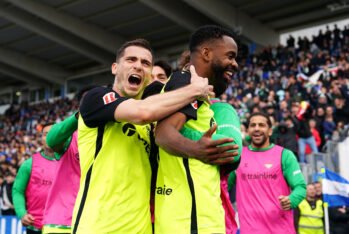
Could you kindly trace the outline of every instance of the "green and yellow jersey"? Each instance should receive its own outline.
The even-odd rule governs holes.
[[[81,177],[80,182],[80,188],[74,209],[72,225],[74,233],[152,233],[149,204],[151,171],[149,160],[150,141],[149,136],[150,129],[149,125],[140,126],[125,122],[115,122],[114,117],[114,112],[118,105],[128,98],[120,97],[113,89],[99,87],[88,92],[84,98],[80,107],[80,116],[78,126],[78,144],[80,156]]]
[[[160,148],[159,151],[159,165],[157,177],[157,183],[155,191],[155,233],[167,234],[178,233],[225,233],[225,222],[224,211],[220,195],[220,174],[218,166],[206,164],[193,158],[185,158],[180,155],[172,155]],[[201,132],[207,131],[214,123],[213,112],[210,108],[208,103],[199,101],[195,101],[181,109],[180,112],[186,115],[187,121],[184,126]],[[164,91],[170,91],[178,88],[190,83],[190,73],[186,72],[175,72],[165,86]]]

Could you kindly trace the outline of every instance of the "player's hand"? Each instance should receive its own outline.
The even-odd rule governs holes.
[[[192,64],[190,67],[191,79],[191,83],[199,93],[197,96],[197,99],[200,100],[204,101],[204,100],[208,101],[209,97],[215,95],[213,91],[213,86],[208,84],[208,79],[206,78],[201,77],[197,74],[194,66]]]
[[[236,145],[232,145],[220,146],[223,144],[228,143],[234,140],[231,138],[224,138],[217,140],[212,140],[212,134],[216,131],[217,125],[215,124],[205,133],[199,141],[197,141],[196,148],[191,154],[193,156],[197,159],[210,164],[221,165],[234,162],[234,156],[238,156],[238,152],[235,150],[239,147]]]
[[[278,198],[282,209],[286,211],[291,209],[291,202],[289,198],[289,196],[279,196]]]
[[[33,225],[35,219],[32,215],[28,214],[26,214],[22,217],[21,221],[23,225],[24,226],[28,226]]]

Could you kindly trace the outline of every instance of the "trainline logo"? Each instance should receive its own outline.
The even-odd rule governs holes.
[[[277,179],[277,175],[276,173],[272,174],[271,173],[267,173],[263,172],[265,173],[252,173],[254,174],[246,173],[242,173],[242,179],[245,180],[262,180],[260,179],[269,180],[275,180]]]

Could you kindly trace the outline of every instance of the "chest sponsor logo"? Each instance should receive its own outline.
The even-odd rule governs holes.
[[[103,101],[105,106],[106,105],[113,102],[117,100],[116,96],[115,98],[115,94],[114,92],[110,92],[106,94],[103,96]]]
[[[123,133],[124,133],[126,136],[131,137],[136,134],[136,127],[133,125],[129,123],[126,123],[122,128]],[[150,154],[150,145],[146,140],[142,138],[140,134],[137,133],[137,139],[142,142],[142,143],[144,146],[147,153]],[[148,135],[151,128],[147,127]]]
[[[136,129],[134,125],[128,123],[126,124],[122,127],[122,129],[123,133],[128,136],[132,136],[136,133]]]
[[[264,166],[268,169],[269,169],[274,165],[272,164],[264,164]]]
[[[171,195],[172,191],[173,191],[172,188],[166,187],[166,185],[162,186],[164,187],[156,187],[156,194],[161,195]]]
[[[33,178],[32,181],[33,184],[46,185],[51,185],[52,183],[52,181],[51,180],[47,180],[39,178]]]
[[[276,180],[278,177],[276,173],[269,173],[263,172],[265,173],[242,173],[241,176],[243,180]]]

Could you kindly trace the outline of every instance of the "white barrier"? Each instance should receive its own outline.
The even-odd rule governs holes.
[[[348,168],[349,162],[349,137],[346,138],[346,139],[338,144],[339,158],[339,174],[348,180],[349,180],[349,172]]]
[[[0,216],[0,234],[26,234],[26,231],[21,222],[17,217],[13,216]]]

